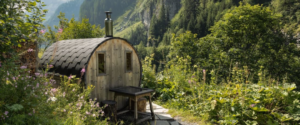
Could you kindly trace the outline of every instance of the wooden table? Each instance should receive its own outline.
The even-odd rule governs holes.
[[[109,91],[111,91],[115,93],[114,96],[114,100],[116,100],[116,97],[119,96],[125,96],[130,98],[129,101],[129,106],[130,108],[131,107],[131,103],[130,99],[133,99],[135,103],[134,108],[134,122],[137,124],[141,122],[151,118],[151,116],[154,121],[155,119],[155,118],[152,106],[151,97],[151,93],[155,91],[152,89],[143,88],[130,86],[126,86],[124,87],[118,87],[109,89]],[[149,98],[149,102],[151,114],[152,115],[139,120],[138,119],[137,103],[139,98],[144,96],[148,96]],[[128,110],[122,111],[117,113],[117,115],[125,113],[131,110],[130,109]]]

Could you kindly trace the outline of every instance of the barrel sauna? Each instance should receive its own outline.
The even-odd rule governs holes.
[[[58,41],[46,49],[39,63],[41,67],[45,67],[46,64],[54,66],[48,71],[56,74],[68,76],[72,75],[82,79],[86,86],[92,85],[96,87],[91,94],[92,99],[96,98],[99,102],[103,100],[113,100],[114,93],[109,91],[109,88],[124,86],[135,86],[139,87],[141,82],[141,76],[142,70],[141,63],[136,51],[132,45],[125,39],[116,37],[105,37],[103,38],[75,39]],[[124,97],[118,97],[116,101],[117,101],[118,105],[118,109],[124,108],[128,103],[128,98]],[[81,71],[83,67],[86,71],[82,77]]]

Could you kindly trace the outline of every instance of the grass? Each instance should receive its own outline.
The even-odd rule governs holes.
[[[44,52],[44,49],[40,49],[38,55],[39,58],[41,58]]]
[[[167,108],[169,109],[168,114],[170,114],[173,118],[178,117],[180,117],[181,120],[185,122],[191,123],[195,123],[199,125],[210,125],[210,124],[205,122],[201,120],[201,118],[194,115],[189,111],[180,109],[181,110],[170,108],[171,109]],[[168,104],[157,101],[154,102],[164,107],[169,107]]]
[[[128,27],[120,32],[118,32],[114,35],[117,37],[127,38],[127,36],[130,36],[131,31],[132,31],[136,30],[138,26],[143,25],[142,22],[138,22]]]

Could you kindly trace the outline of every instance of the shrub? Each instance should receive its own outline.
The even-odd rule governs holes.
[[[263,70],[265,67],[261,67],[258,74],[259,81],[253,84],[251,74],[247,67],[240,68],[235,67],[230,70],[231,79],[222,79],[220,85],[216,82],[218,71],[214,70],[209,71],[212,79],[208,82],[205,82],[207,71],[199,66],[189,67],[190,63],[189,57],[183,58],[178,57],[176,61],[170,62],[163,72],[155,74],[154,70],[150,70],[152,65],[148,63],[151,58],[146,58],[145,64],[143,66],[148,70],[143,70],[144,78],[143,83],[144,87],[153,88],[156,90],[154,97],[165,104],[170,108],[181,109],[192,112],[193,114],[201,117],[208,122],[220,124],[245,124],[249,125],[256,124],[294,124],[299,123],[300,117],[300,105],[299,101],[300,97],[300,92],[295,91],[296,85],[292,83],[288,83],[284,80],[280,83],[270,77],[266,77],[267,71]]]
[[[37,73],[33,76],[28,75],[29,71],[26,66],[19,66],[13,63],[14,59],[1,63],[0,71],[0,124],[107,124],[106,119],[99,119],[101,115],[103,115],[102,107],[99,107],[99,103],[94,99],[89,99],[89,95],[94,87],[90,85],[87,89],[83,89],[79,84],[75,83],[76,79],[71,76],[69,78],[65,77],[62,77],[61,87],[53,88],[51,86],[57,82],[51,78],[47,72]],[[48,68],[52,67],[50,64]]]

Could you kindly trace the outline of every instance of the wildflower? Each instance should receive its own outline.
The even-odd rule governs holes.
[[[39,88],[39,83],[37,83],[36,88]]]
[[[64,92],[63,92],[63,96],[64,98],[66,93]]]
[[[72,114],[72,111],[69,113]]]
[[[35,109],[33,109],[33,114],[35,114]]]
[[[35,73],[36,76],[39,76],[41,74],[39,73]]]
[[[74,87],[72,91],[73,91],[74,93],[75,89]]]
[[[72,77],[72,75],[71,75],[68,77],[69,81]]]
[[[85,73],[85,68],[82,68],[81,73]]]
[[[11,79],[16,80],[16,78],[14,77]]]
[[[17,85],[15,85],[15,88],[17,88]]]
[[[52,68],[53,68],[53,65],[50,65],[47,67]]]
[[[46,95],[49,93],[45,92],[45,96]]]
[[[55,97],[51,97],[50,100],[54,102],[58,99]]]
[[[251,108],[255,106],[255,104],[251,104]]]
[[[52,93],[56,93],[58,91],[56,90],[58,89],[55,88],[51,89],[51,91]]]
[[[27,115],[32,116],[32,114],[30,113]]]
[[[28,68],[26,67],[28,66],[22,66],[19,68],[24,69]]]
[[[47,31],[44,29],[43,29],[39,31],[41,32],[39,33],[43,34]]]
[[[30,48],[26,51],[28,52],[32,52],[34,50]]]
[[[83,96],[81,96],[81,99],[83,99]]]
[[[189,85],[191,82],[191,80],[188,80]]]
[[[66,112],[65,108],[63,111]]]
[[[7,70],[7,74],[9,77],[9,72]]]
[[[6,110],[4,114],[6,115],[10,112],[7,111]]]
[[[56,84],[56,81],[52,79],[50,79],[50,83],[52,84]]]
[[[63,31],[63,29],[61,28],[57,31],[60,33],[64,32]]]
[[[90,112],[86,111],[86,114],[89,115],[90,115]]]
[[[94,114],[91,116],[95,117],[97,115]]]
[[[203,73],[207,72],[205,71],[207,70],[203,69]]]

